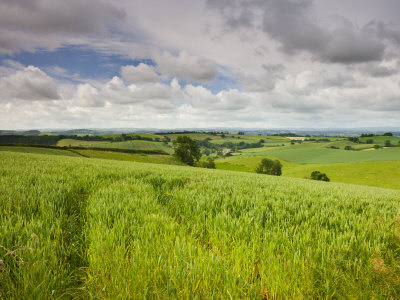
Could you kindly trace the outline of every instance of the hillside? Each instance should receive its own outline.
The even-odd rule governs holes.
[[[6,298],[155,298],[286,298],[400,298],[400,230],[399,213],[400,195],[398,191],[349,185],[226,171],[51,155],[9,152],[0,152],[0,255],[1,263],[0,294]]]

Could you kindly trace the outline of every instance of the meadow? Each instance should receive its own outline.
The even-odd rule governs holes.
[[[400,297],[400,191],[309,180],[179,166],[161,165],[80,157],[0,151],[0,297],[19,299],[119,298],[238,299],[301,299],[319,298],[396,299]]]
[[[165,144],[161,142],[147,141],[143,140],[123,141],[119,142],[97,141],[87,141],[68,139],[62,139],[56,145],[61,147],[66,146],[78,146],[94,148],[104,148],[117,149],[140,150],[160,150],[170,154],[173,153],[172,148]]]

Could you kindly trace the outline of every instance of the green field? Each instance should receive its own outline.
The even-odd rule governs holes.
[[[0,146],[0,151],[3,152],[13,152],[28,153],[41,154],[52,155],[73,156],[80,156],[80,155],[72,151],[54,149],[42,148],[28,147],[8,146]]]
[[[141,140],[125,141],[120,142],[98,141],[87,141],[68,139],[63,139],[58,142],[56,146],[78,146],[96,148],[109,148],[118,149],[141,150],[159,150],[163,151],[167,153],[173,153],[172,148],[165,144],[161,142],[157,142]]]
[[[123,153],[107,151],[85,150],[78,149],[80,150],[74,150],[75,152],[80,154],[83,156],[90,158],[95,158],[116,160],[136,162],[153,163],[157,164],[180,165],[184,164],[178,160],[173,156],[168,155],[146,154],[141,154]]]
[[[314,299],[319,298],[396,299],[400,298],[400,195],[398,191],[341,184],[237,172],[73,157],[1,151],[0,159],[0,296],[9,299],[123,298],[232,299]]]
[[[107,141],[90,141],[71,139],[63,139],[57,142],[57,146],[62,147],[73,147],[78,146],[87,147],[91,147],[95,145],[104,144],[110,143]]]
[[[242,150],[243,156],[248,155],[259,155],[271,156],[288,161],[300,163],[340,163],[349,162],[372,161],[391,161],[400,160],[400,147],[395,147],[365,151],[360,151],[337,149],[329,149],[325,147],[320,147],[321,145],[314,146],[314,144],[307,145],[299,145],[276,148],[268,148],[248,149]]]
[[[330,180],[334,182],[338,182],[362,185],[366,185],[394,189],[400,189],[400,160],[394,161],[367,161],[361,162],[339,163],[303,164],[293,162],[289,162],[281,160],[282,168],[282,176],[302,178],[309,178],[312,171],[320,171],[327,174]],[[274,159],[278,158],[270,156],[232,156],[215,160],[216,168],[227,170],[247,172],[255,172],[255,169],[264,157]]]

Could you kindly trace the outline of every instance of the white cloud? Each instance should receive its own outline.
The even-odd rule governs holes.
[[[2,96],[7,98],[27,100],[53,100],[60,99],[56,84],[54,82],[48,75],[38,68],[33,66],[29,66],[24,69],[0,78],[0,89],[2,92]]]
[[[181,51],[178,56],[174,56],[167,51],[163,51],[165,52],[155,54],[154,58],[160,71],[161,72],[177,78],[190,80],[202,82],[208,82],[213,81],[216,77],[218,72],[217,67],[215,61],[204,57],[198,56],[190,55],[185,51]]]
[[[123,78],[127,81],[134,83],[143,83],[154,82],[158,81],[159,77],[153,67],[143,63],[141,63],[137,66],[129,65],[121,67],[121,74]]]

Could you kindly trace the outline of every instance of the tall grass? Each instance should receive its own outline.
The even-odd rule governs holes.
[[[79,158],[4,152],[0,156],[0,295],[5,298],[139,298],[177,298],[181,299],[202,298],[267,298],[276,299],[299,298],[400,298],[400,199],[397,191],[364,187],[214,170]]]

